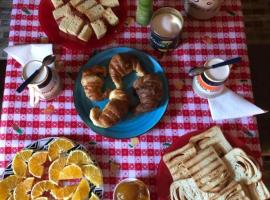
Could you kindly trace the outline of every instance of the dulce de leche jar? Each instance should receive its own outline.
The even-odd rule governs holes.
[[[204,20],[210,19],[211,18],[217,15],[220,9],[223,2],[223,0],[184,0],[184,4],[185,10],[187,13],[189,15],[197,19]]]

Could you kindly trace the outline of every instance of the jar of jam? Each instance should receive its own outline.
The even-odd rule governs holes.
[[[114,191],[113,198],[113,200],[150,200],[150,194],[148,189],[144,183],[140,180],[133,178],[129,178],[121,181],[116,187]]]

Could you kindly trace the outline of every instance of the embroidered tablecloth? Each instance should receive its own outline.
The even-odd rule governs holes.
[[[0,128],[0,174],[11,160],[15,153],[33,141],[46,137],[57,136],[65,136],[85,145],[98,161],[103,170],[105,187],[104,199],[112,199],[112,193],[116,183],[120,180],[127,177],[136,177],[142,179],[150,187],[152,199],[157,199],[157,191],[155,177],[162,150],[172,143],[174,139],[191,131],[205,129],[216,124],[220,125],[223,131],[243,140],[255,154],[260,155],[260,150],[256,122],[254,117],[214,122],[211,118],[207,100],[202,99],[195,95],[192,89],[192,79],[186,74],[190,67],[203,64],[207,59],[215,57],[226,58],[240,56],[244,59],[238,66],[232,69],[227,86],[250,101],[253,99],[242,12],[241,11],[241,0],[226,0],[218,16],[208,21],[200,21],[192,19],[186,16],[183,6],[183,1],[178,0],[172,1],[154,1],[154,9],[164,6],[170,6],[179,9],[184,16],[185,21],[181,45],[174,51],[162,56],[151,48],[149,44],[149,27],[142,27],[133,22],[135,14],[136,1],[128,0],[128,21],[124,30],[109,44],[98,49],[101,50],[110,47],[124,46],[133,47],[147,52],[156,57],[164,68],[169,82],[170,98],[169,105],[163,118],[154,128],[138,138],[121,140],[111,139],[98,135],[92,131],[82,122],[75,109],[73,99],[73,90],[74,82],[71,78],[88,59],[92,52],[75,51],[56,45],[54,50],[58,59],[63,61],[59,66],[59,70],[64,83],[64,92],[51,102],[42,102],[35,108],[29,107],[27,90],[20,94],[16,94],[15,90],[22,82],[21,77],[22,69],[16,61],[10,58],[7,62]],[[46,36],[42,31],[38,19],[38,12],[39,0],[14,0],[13,5],[10,28],[9,45],[46,42]],[[247,132],[255,135],[255,137],[247,137]]]

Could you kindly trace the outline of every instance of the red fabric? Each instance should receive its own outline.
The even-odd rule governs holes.
[[[150,28],[140,26],[135,23],[125,28],[123,32],[116,36],[113,42],[97,50],[101,50],[110,47],[127,46],[143,50],[156,57],[164,68],[169,82],[170,94],[169,106],[163,118],[155,127],[145,134],[139,137],[139,143],[134,147],[132,140],[121,140],[109,139],[96,134],[85,125],[78,116],[73,103],[73,81],[66,72],[76,73],[87,60],[92,52],[66,49],[62,46],[55,45],[55,54],[65,63],[60,73],[64,83],[64,90],[60,96],[50,102],[42,102],[35,108],[30,107],[28,101],[28,91],[26,90],[21,94],[16,94],[15,90],[22,83],[21,76],[22,69],[13,59],[9,58],[5,80],[0,129],[0,173],[7,166],[16,152],[37,139],[53,136],[64,136],[86,145],[92,155],[97,159],[103,170],[105,187],[104,199],[112,199],[113,189],[118,181],[127,177],[136,177],[142,179],[150,187],[152,199],[157,199],[156,191],[157,191],[155,178],[160,156],[164,148],[176,138],[188,132],[196,130],[202,130],[216,124],[220,125],[224,132],[242,140],[255,154],[260,155],[260,149],[256,121],[254,117],[214,122],[211,118],[207,102],[194,94],[192,88],[192,79],[186,75],[191,66],[201,65],[208,59],[215,57],[226,59],[240,55],[244,60],[233,68],[227,84],[228,87],[249,100],[253,99],[243,20],[240,0],[233,1],[229,0],[225,1],[218,16],[208,21],[197,21],[186,16],[183,7],[183,1],[176,0],[174,1],[154,1],[154,9],[164,6],[170,6],[179,9],[184,16],[185,22],[181,43],[178,49],[161,57],[158,53],[151,48],[148,41]],[[40,43],[45,36],[38,22],[38,0],[25,1],[21,0],[14,0],[11,18],[10,35],[10,45],[30,43]],[[128,1],[128,16],[135,17],[135,1]],[[247,129],[255,134],[254,138],[248,137],[244,133]],[[16,124],[24,133],[19,135],[14,129]],[[22,11],[23,7],[29,9],[30,15],[26,14]],[[53,111],[48,111],[47,107],[53,107]],[[232,11],[236,16],[231,15],[227,10]]]

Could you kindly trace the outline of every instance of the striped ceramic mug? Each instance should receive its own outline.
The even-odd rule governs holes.
[[[29,98],[30,104],[32,107],[36,106],[39,102],[41,100],[49,100],[54,98],[59,95],[62,90],[62,83],[60,78],[58,74],[53,68],[46,66],[44,66],[40,72],[36,77],[31,83],[32,84],[28,84],[29,92]],[[42,62],[37,60],[33,60],[29,62],[23,67],[23,77],[21,77],[25,80],[37,69],[42,65]]]
[[[224,89],[224,84],[227,79],[228,79],[230,72],[230,65],[225,65],[225,66],[213,69],[206,70],[205,72],[199,75],[194,77],[193,82],[193,88],[195,92],[196,93],[200,96],[204,98],[210,98],[216,96],[221,93]],[[207,67],[225,61],[223,60],[218,58],[214,58],[207,61],[204,66]]]

